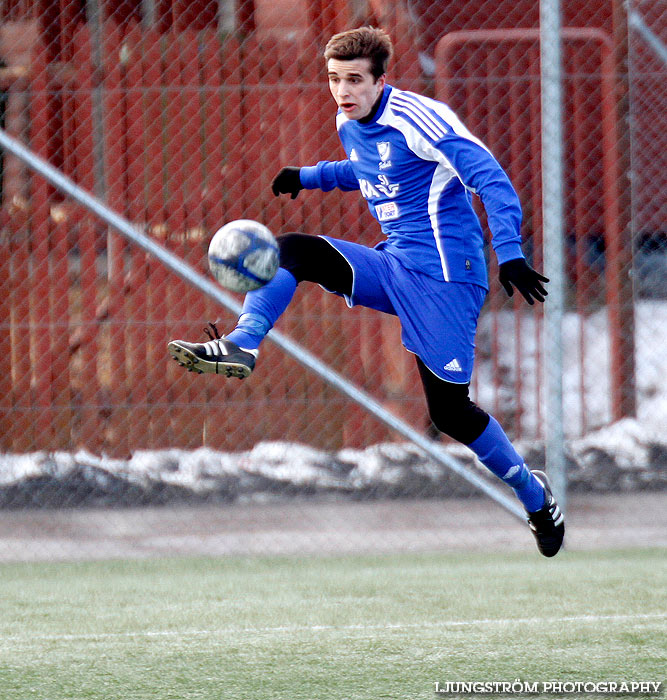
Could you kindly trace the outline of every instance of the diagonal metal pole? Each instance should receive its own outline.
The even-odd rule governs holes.
[[[644,21],[641,15],[635,10],[628,11],[628,22],[630,27],[638,32],[644,40],[652,49],[656,56],[660,58],[663,64],[667,65],[667,48],[658,35],[653,32]]]
[[[115,212],[98,199],[77,185],[69,178],[4,131],[0,129],[0,146],[10,152],[43,177],[55,187],[94,213],[130,241],[158,259],[169,269],[211,299],[237,315],[241,313],[241,305],[218,286]],[[381,404],[333,370],[305,349],[278,331],[272,330],[267,337],[287,354],[365,409],[383,423],[420,448],[434,460],[454,472],[491,498],[513,515],[524,521],[525,513],[519,505],[496,487],[486,481],[450,456],[436,443],[422,435],[409,425],[385,409]]]

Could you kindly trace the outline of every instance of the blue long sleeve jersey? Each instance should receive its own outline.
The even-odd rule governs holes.
[[[499,263],[522,257],[520,232],[521,208],[518,197],[505,172],[483,143],[471,134],[449,107],[440,102],[386,85],[380,105],[372,119],[365,123],[348,119],[340,110],[336,119],[338,133],[348,159],[341,161],[321,161],[317,165],[300,168],[300,179],[304,188],[328,191],[336,187],[345,191],[360,189],[387,239],[376,246],[400,257],[407,268],[419,270],[437,279],[473,283],[488,288],[486,266],[483,253],[483,232],[478,218],[472,207],[472,193],[479,196],[486,210],[493,246]]]

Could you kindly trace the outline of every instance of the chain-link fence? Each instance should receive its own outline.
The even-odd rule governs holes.
[[[4,3],[0,40],[0,118],[3,128],[203,273],[209,237],[224,222],[242,217],[262,220],[276,235],[292,231],[332,235],[371,245],[381,236],[358,193],[303,193],[296,201],[273,198],[269,182],[280,167],[342,158],[321,53],[332,32],[367,23],[386,28],[397,50],[388,82],[446,101],[490,148],[509,174],[522,200],[524,251],[535,267],[542,268],[541,172],[538,4],[533,2],[356,0],[316,3],[294,0],[163,2],[140,1],[33,2]],[[208,320],[229,331],[235,319],[61,194],[9,154],[1,155],[0,352],[7,365],[0,377],[2,505],[9,507],[105,502],[156,503],[174,500],[235,500],[253,493],[351,493],[361,497],[470,495],[468,486],[420,461],[417,451],[371,448],[397,439],[389,429],[267,342],[252,378],[244,382],[186,373],[167,359],[166,344],[171,338],[199,339]],[[584,488],[654,486],[664,474],[664,452],[657,428],[667,415],[663,378],[667,296],[665,47],[667,12],[659,2],[564,2],[563,33],[567,311],[564,326],[566,418],[572,485]],[[396,319],[346,305],[338,298],[304,283],[278,327],[420,431],[431,433],[414,358],[402,348]],[[495,256],[488,254],[492,287],[480,323],[472,396],[497,417],[535,465],[542,461],[545,426],[543,310],[507,298],[498,284]],[[596,431],[610,424],[629,426],[624,433]]]

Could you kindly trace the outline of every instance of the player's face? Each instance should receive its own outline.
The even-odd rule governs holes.
[[[337,104],[347,117],[354,120],[362,119],[368,115],[384,88],[385,82],[385,75],[376,80],[371,73],[371,61],[367,58],[360,58],[349,60],[341,60],[332,58],[328,60],[327,66],[330,91]]]

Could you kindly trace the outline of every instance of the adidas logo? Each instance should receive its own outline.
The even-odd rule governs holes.
[[[355,148],[353,148],[350,153],[349,158],[350,161],[357,162],[359,161],[359,158]]]
[[[444,366],[444,371],[463,372],[462,368],[460,364],[456,358],[455,358]]]
[[[558,505],[552,497],[551,502],[549,506],[549,511],[556,527],[563,523],[564,517]]]

